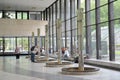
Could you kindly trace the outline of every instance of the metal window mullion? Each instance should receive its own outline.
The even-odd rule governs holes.
[[[57,1],[55,4],[55,10],[56,14],[55,12],[55,18],[57,22],[57,18],[58,14],[57,16],[58,10],[57,9],[58,5],[57,7]],[[57,41],[58,43],[57,38],[57,28],[55,28],[56,30],[56,51],[58,51],[58,47],[57,49],[58,44]],[[55,23],[56,25],[56,22]],[[55,25],[55,27],[56,27],[56,26]]]
[[[45,11],[45,20],[47,20],[47,8]]]
[[[15,19],[17,19],[17,11],[15,11]]]
[[[95,8],[96,7],[95,11],[96,13],[95,14],[96,18],[95,16],[96,22],[96,58],[99,59],[100,59],[100,55],[101,45],[101,29],[100,24],[97,23],[100,23],[100,8],[96,8],[100,6],[100,0],[95,0]]]
[[[29,11],[27,11],[27,20],[29,20]]]
[[[44,16],[44,20],[46,20],[46,16],[47,10],[45,10]]]
[[[70,29],[71,37],[71,43],[70,44],[71,48],[70,51],[72,55],[73,53],[73,44],[72,46],[73,42],[73,38],[72,40],[73,35],[72,30],[72,0],[70,0],[70,27],[71,31]]]
[[[40,20],[42,20],[42,10],[40,13]]]
[[[47,10],[49,9],[46,9],[46,18],[45,20],[49,20],[47,19],[48,15],[47,14],[48,14]]]
[[[30,54],[30,37],[28,35],[28,54]]]
[[[3,56],[5,52],[5,37],[1,38],[3,39]]]
[[[43,20],[45,20],[45,13],[47,12],[43,11]]]
[[[53,18],[54,20],[53,14],[54,10],[53,12],[54,6],[52,4],[52,47],[54,52],[54,30],[53,21],[54,21]]]
[[[77,9],[81,8],[80,7],[80,1],[82,0],[77,0]]]
[[[61,5],[61,0],[59,0],[59,4],[60,12],[59,17],[61,20],[62,16]]]
[[[21,13],[21,19],[23,19],[23,10]]]
[[[15,37],[15,45],[16,43],[15,47],[17,47],[18,46],[17,41],[17,37]]]
[[[67,38],[66,25],[66,0],[64,0],[64,23],[65,27],[64,25],[65,29],[64,27],[65,31],[65,47],[67,47]]]
[[[108,22],[109,30],[109,49],[110,61],[115,61],[115,46],[114,33],[114,21],[110,21],[113,19],[114,19],[114,14],[113,3],[109,3],[108,6],[108,16],[109,24]],[[114,1],[112,0],[108,0],[108,2]]]
[[[3,9],[2,14],[2,18],[5,18],[5,11]]]
[[[49,48],[51,48],[51,40],[50,31],[50,27],[51,15],[51,8],[49,6]]]
[[[86,30],[86,54],[91,55],[92,53],[91,39],[91,26],[87,26],[90,25],[91,22],[89,21],[91,20],[90,17],[90,12],[88,12],[87,11],[91,10],[90,9],[90,0],[85,0],[85,12],[86,12],[88,13],[85,13],[85,17],[86,21],[85,20]]]

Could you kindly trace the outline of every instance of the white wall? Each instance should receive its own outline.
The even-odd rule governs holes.
[[[40,32],[41,36],[45,36],[45,25],[49,23],[47,21],[33,20],[25,20],[11,19],[0,19],[0,36],[31,36],[33,31],[36,37],[37,35],[37,28],[40,28]]]

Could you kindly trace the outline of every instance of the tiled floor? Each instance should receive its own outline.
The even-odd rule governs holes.
[[[0,57],[0,80],[120,80],[120,71],[117,71],[108,69],[100,68],[100,71],[98,73],[89,75],[64,75],[60,73],[62,67],[45,67],[45,63],[31,63],[30,60],[25,58],[25,56],[21,56],[19,60],[16,60],[15,57]],[[72,64],[74,65],[70,65],[73,66],[77,66],[77,64]],[[65,66],[63,67],[67,67],[69,66]],[[89,65],[84,65],[87,66]]]

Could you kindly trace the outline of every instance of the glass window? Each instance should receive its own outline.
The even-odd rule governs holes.
[[[75,0],[70,1],[72,2],[72,16],[73,18],[76,14],[75,9]]]
[[[95,24],[95,10],[94,10],[90,12],[91,16],[90,20],[91,18],[91,24]]]
[[[92,53],[90,53],[90,57],[96,59],[96,27],[95,26],[91,26],[92,30],[91,32],[92,44],[91,42],[92,49]]]
[[[108,3],[108,0],[100,0],[100,5],[104,5],[104,4]]]
[[[109,38],[108,27],[108,23],[102,23],[104,24],[100,24],[101,28],[101,45],[100,56],[102,60],[109,60]]]
[[[65,47],[65,33],[62,33],[62,47]]]
[[[15,50],[16,45],[15,42],[15,38],[5,38],[5,52],[14,52]]]
[[[71,32],[69,31],[65,34],[67,34],[67,47],[69,51],[70,54],[71,49],[70,51],[71,47]]]
[[[91,9],[95,9],[95,0],[90,0],[91,2],[90,3]]]
[[[3,15],[1,10],[0,13],[0,18],[2,18],[2,14]]]
[[[72,19],[72,29],[76,29],[77,27],[77,17],[73,18]]]
[[[74,58],[76,55],[77,53],[78,55],[77,50],[77,30],[75,29],[73,30],[72,31],[72,36],[73,34],[72,38],[72,42],[73,40],[72,44],[73,50],[72,48],[73,52],[72,50],[73,54],[72,52]]]
[[[101,22],[108,21],[108,6],[107,5],[100,8],[100,20]]]
[[[64,1],[66,0],[61,0],[61,18],[62,16],[61,20],[64,21],[65,17],[64,16],[64,7],[65,9],[64,5]]]
[[[4,11],[4,18],[13,19],[15,19],[15,12],[11,11]]]
[[[120,61],[120,20],[116,20],[115,23],[114,27],[115,39],[115,55],[116,61]]]
[[[53,6],[53,25],[55,25],[56,17],[56,15],[55,4]]]
[[[3,38],[0,38],[0,52],[4,52],[3,51]],[[3,53],[0,53],[1,54]]]
[[[17,12],[17,19],[22,19],[22,12]]]
[[[61,1],[58,0],[57,3],[57,19],[60,18],[60,7],[59,2]]]
[[[120,18],[120,3],[119,5],[120,1],[120,0],[118,0],[114,2],[114,18]]]
[[[45,48],[45,37],[41,37],[41,46],[39,47],[43,48],[41,47]]]
[[[66,23],[66,31],[70,31],[71,27],[70,22],[70,20],[67,20]]]
[[[80,3],[81,9],[82,7],[85,12],[85,0],[81,0],[81,5]]]
[[[28,52],[27,53],[28,49],[28,38],[17,38],[17,46],[20,47],[21,54],[27,54]]]
[[[66,0],[66,19],[70,19],[70,0]]]
[[[28,19],[28,17],[27,12],[23,12],[23,19]]]

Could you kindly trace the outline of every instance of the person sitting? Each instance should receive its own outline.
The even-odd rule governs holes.
[[[70,54],[67,48],[65,48],[65,53],[64,51],[63,58],[66,58],[64,59],[69,58],[70,58]]]

